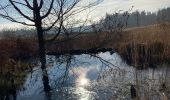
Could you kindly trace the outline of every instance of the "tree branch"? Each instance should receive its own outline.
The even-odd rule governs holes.
[[[13,2],[27,7],[29,7],[25,4],[20,2],[14,1]]]
[[[3,10],[10,6],[11,5],[8,5],[4,6],[0,5],[0,10]]]
[[[23,25],[32,26],[36,26],[34,24],[30,24],[23,22],[18,21],[11,17],[6,15],[0,14],[0,16],[1,16],[6,19],[12,21],[10,22],[15,22]]]
[[[42,30],[44,31],[48,31],[52,28],[53,28],[55,24],[59,21],[59,18],[55,20],[55,21],[51,24],[52,25],[47,28]]]
[[[33,10],[33,6],[32,8],[31,6],[28,1],[29,0],[24,0],[26,3],[28,7],[29,8]]]
[[[50,7],[46,14],[43,16],[41,16],[41,19],[43,19],[47,17],[50,13],[53,7],[54,0],[52,0],[52,3],[51,1]]]
[[[44,0],[41,0],[40,3],[39,9],[41,9],[44,3]]]
[[[33,22],[35,21],[28,16],[23,13],[14,3],[14,1],[10,0],[9,1],[12,5],[19,13],[20,14],[27,19]]]

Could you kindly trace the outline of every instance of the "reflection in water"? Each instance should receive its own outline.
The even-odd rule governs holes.
[[[93,91],[93,87],[91,85],[93,81],[93,84],[95,80],[96,80],[101,69],[101,65],[100,61],[96,58],[93,58],[88,55],[83,55],[81,56],[73,56],[74,60],[70,62],[70,61],[67,60],[71,58],[69,57],[62,57],[61,59],[57,59],[56,61],[55,57],[49,57],[50,60],[48,60],[50,65],[52,65],[52,67],[49,67],[48,72],[49,77],[51,86],[53,90],[52,89],[52,94],[50,95],[52,100],[77,100],[82,100],[80,99],[89,100],[89,99],[92,100],[98,98],[98,97],[97,93]],[[29,98],[30,99],[35,99],[33,100],[39,99],[46,100],[48,99],[42,99],[46,93],[42,92],[42,89],[41,76],[40,76],[42,72],[38,69],[36,69],[33,73],[33,75],[28,75],[28,77],[26,83],[24,87],[27,88],[23,91],[20,91],[20,95],[18,95],[19,100],[26,99],[28,96]],[[65,82],[65,84],[63,84],[63,78],[65,81],[65,76],[66,74],[68,75],[67,79]],[[69,69],[66,73],[65,69]],[[67,63],[64,62],[69,62],[69,64]],[[106,58],[109,59],[109,58],[110,57]],[[53,66],[52,64],[53,62]]]
[[[91,100],[95,99],[94,96],[95,98],[95,93],[93,92],[91,92],[86,89],[82,87],[77,87],[74,93],[77,94],[78,97],[77,100]]]
[[[134,68],[129,66],[121,60],[118,54],[111,55],[107,52],[105,53],[100,53],[99,55],[103,60],[98,59],[100,58],[92,57],[89,55],[82,55],[62,57],[55,59],[55,56],[49,56],[47,61],[49,66],[52,66],[48,68],[48,73],[50,85],[53,89],[48,93],[44,93],[43,89],[41,71],[39,68],[35,68],[33,74],[29,74],[26,80],[24,87],[25,89],[20,91],[17,96],[17,100],[50,100],[48,99],[55,100],[109,100],[113,100],[117,99],[126,100],[131,98],[130,89],[131,85],[134,84],[134,88],[138,88],[139,90],[138,95],[140,95],[140,99],[142,100],[146,99],[151,100],[161,100],[159,94],[166,92],[164,86],[169,87],[166,85],[162,85],[162,83],[170,83],[169,79],[170,79],[169,69],[165,69],[161,67],[160,69],[135,70]],[[136,83],[136,74],[139,77],[137,84]],[[111,62],[112,64],[104,62],[104,60]],[[159,92],[160,88],[163,92]],[[116,66],[112,66],[113,63]],[[64,84],[63,82],[64,79]]]
[[[78,94],[78,98],[79,96],[78,100],[90,100],[94,99],[92,93],[86,89],[85,88],[85,87],[90,85],[90,83],[89,79],[88,79],[84,76],[82,75],[76,79],[76,89],[75,94]]]
[[[50,91],[49,80],[48,75],[46,69],[42,69],[43,73],[42,75],[42,79],[44,90],[45,92],[49,92]]]
[[[85,78],[82,78],[78,79],[78,84],[81,86],[85,86],[89,84],[89,80]]]
[[[89,86],[90,85],[90,81],[87,77],[87,75],[86,77],[88,70],[89,72],[89,69],[81,68],[77,68],[76,71],[77,69],[77,73],[74,69],[74,73],[77,74],[77,79],[76,77],[75,83],[77,87],[81,86],[82,87]],[[73,70],[73,69],[72,68],[72,70]]]

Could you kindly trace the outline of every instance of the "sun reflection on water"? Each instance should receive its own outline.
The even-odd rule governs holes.
[[[90,90],[91,84],[91,82],[89,78],[87,76],[89,75],[87,75],[90,70],[92,70],[92,68],[83,67],[79,66],[81,67],[77,67],[70,70],[70,73],[71,75],[76,74],[75,81],[75,88],[74,86],[75,90],[71,92],[74,94],[75,94],[74,99],[79,100],[96,100],[94,99],[98,97],[96,93]]]
[[[95,96],[95,93],[91,91],[89,91],[83,87],[77,87],[75,93],[76,91],[76,93],[78,96],[78,98],[76,99],[81,100],[94,100]]]
[[[84,78],[80,80],[80,85],[82,85],[83,86],[88,84],[88,80]]]
[[[85,77],[79,77],[76,81],[76,86],[78,87],[82,87],[89,86],[90,82],[89,79],[88,79]]]
[[[95,93],[95,92],[88,90],[87,87],[90,87],[90,81],[86,76],[87,72],[85,69],[84,72],[82,70],[82,74],[81,72],[76,80],[76,91],[75,91],[78,96],[78,100],[94,100],[96,94]]]

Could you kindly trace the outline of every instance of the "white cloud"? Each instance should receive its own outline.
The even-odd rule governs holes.
[[[165,7],[170,7],[170,0],[129,0],[129,2],[135,6],[135,9],[143,10],[152,11],[157,11],[158,9],[167,8]]]
[[[91,8],[94,11],[91,14],[91,18],[93,18],[93,20],[99,19],[100,17],[105,16],[106,13],[112,13],[116,12],[120,10],[126,11],[130,9],[133,5],[134,6],[133,11],[137,10],[141,11],[146,10],[144,11],[149,11],[154,12],[160,9],[170,7],[170,0],[104,0],[103,2],[96,6]]]

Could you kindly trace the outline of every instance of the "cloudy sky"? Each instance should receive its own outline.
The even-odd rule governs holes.
[[[107,13],[111,13],[115,12],[119,10],[122,10],[127,11],[125,10],[132,8],[130,7],[134,6],[133,11],[137,10],[141,11],[146,10],[144,11],[149,11],[154,12],[160,9],[170,7],[170,0],[104,0],[103,2],[98,5],[96,10],[93,13],[94,15],[101,16],[107,12]]]
[[[134,6],[133,11],[137,10],[141,11],[146,10],[144,11],[149,11],[154,12],[160,9],[170,7],[170,0],[97,0],[101,3],[96,6],[92,8],[91,7],[92,12],[90,16],[93,20],[97,19],[103,16],[107,13],[113,13],[119,10],[122,10],[127,11],[127,9],[129,9],[133,6]],[[8,22],[10,21],[5,21],[4,19],[0,18],[0,30],[4,28],[22,27],[23,26],[13,23]],[[85,0],[88,1],[93,1],[91,0]]]

